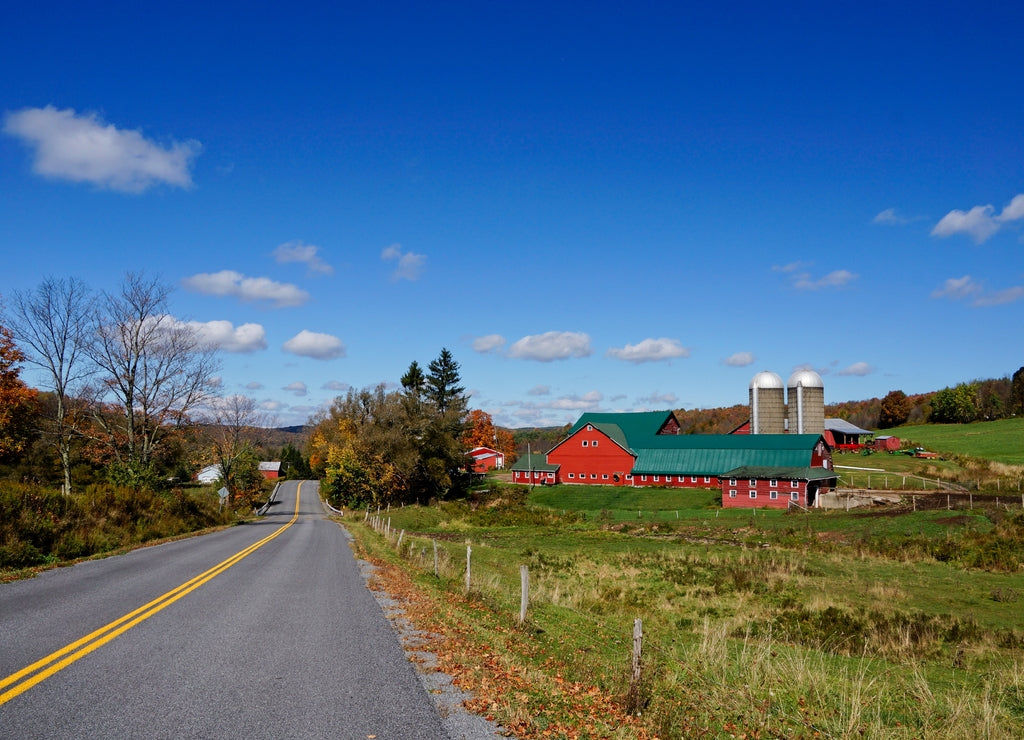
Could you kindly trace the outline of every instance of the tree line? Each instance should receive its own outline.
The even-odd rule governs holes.
[[[112,484],[136,488],[156,488],[169,478],[189,477],[200,464],[218,464],[232,494],[254,495],[259,488],[259,431],[263,420],[254,401],[241,396],[219,397],[214,376],[219,366],[216,347],[204,342],[195,325],[175,319],[170,312],[171,288],[158,279],[130,272],[114,292],[96,292],[78,279],[47,278],[33,290],[16,292],[4,302],[0,333],[0,462],[26,479],[45,480],[55,460],[63,493],[69,494],[73,487],[94,480],[98,470]],[[33,365],[41,379],[39,391],[28,387],[20,377],[21,364]]]

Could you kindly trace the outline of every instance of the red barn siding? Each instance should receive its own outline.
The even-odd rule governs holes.
[[[551,485],[561,482],[558,478],[558,474],[553,471],[542,471],[538,470],[528,471],[521,471],[517,470],[513,472],[513,482],[522,484],[545,485]]]
[[[722,488],[722,508],[768,508],[787,509],[791,502],[807,508],[807,481],[794,481],[780,479],[744,479],[723,479],[721,484]],[[757,495],[751,498],[752,491]],[[795,492],[797,498],[792,498]],[[775,498],[771,497],[774,492]],[[735,496],[731,495],[735,491]]]
[[[562,483],[617,485],[628,485],[632,483],[628,478],[634,463],[634,456],[597,428],[584,426],[550,451],[547,456],[548,464],[559,465],[560,479]]]

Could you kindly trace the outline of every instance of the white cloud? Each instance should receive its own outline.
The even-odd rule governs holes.
[[[946,280],[941,288],[935,289],[931,294],[931,298],[947,298],[955,300],[960,300],[980,292],[982,288],[971,276],[966,275],[960,278],[951,278]]]
[[[544,385],[536,385],[527,391],[527,394],[533,396],[542,396],[550,394],[550,386]]]
[[[872,219],[872,223],[887,225],[904,225],[910,223],[913,219],[899,215],[895,208],[889,208],[880,212]]]
[[[300,241],[291,241],[280,245],[274,250],[273,255],[276,261],[283,264],[296,262],[305,264],[309,272],[328,275],[333,274],[334,268],[321,259],[318,254],[320,247],[312,245],[307,245]]]
[[[981,244],[993,235],[999,230],[999,225],[993,218],[994,208],[990,205],[976,206],[967,212],[956,210],[951,211],[938,222],[931,232],[932,235],[944,238],[960,233],[967,234],[976,244]]]
[[[59,110],[52,106],[42,108],[27,108],[5,115],[4,131],[35,147],[34,172],[47,177],[87,183],[122,192],[139,193],[158,183],[184,188],[192,187],[190,171],[191,162],[202,149],[197,141],[172,142],[167,148],[148,140],[137,130],[124,130],[103,123],[96,114],[78,114],[72,109]]]
[[[874,372],[875,370],[872,366],[865,362],[857,362],[838,372],[837,375],[842,376],[865,376]]]
[[[818,279],[812,279],[808,273],[804,273],[794,276],[794,288],[801,290],[817,290],[825,288],[830,288],[841,287],[852,281],[859,276],[844,269],[833,271]]]
[[[970,275],[959,278],[951,278],[946,280],[942,286],[931,293],[932,298],[944,298],[952,300],[964,300],[971,299],[971,305],[978,307],[986,307],[1004,305],[1024,299],[1024,286],[1015,286],[994,292],[986,292],[984,284],[975,280]]]
[[[1011,200],[1010,204],[1006,206],[1000,215],[996,217],[999,222],[1007,222],[1024,219],[1024,194],[1018,194]]]
[[[509,349],[507,353],[509,357],[546,362],[574,358],[587,357],[592,354],[589,334],[578,332],[565,332],[551,331],[542,334],[525,336],[514,343]]]
[[[985,306],[1003,305],[1024,299],[1024,286],[1014,286],[994,293],[981,296],[973,304],[980,307]]]
[[[223,387],[223,376],[211,376],[208,380],[209,385],[213,388],[219,388]]]
[[[649,405],[652,407],[662,408],[675,405],[678,401],[678,397],[672,393],[659,394],[655,392],[648,396],[636,399],[639,403]]]
[[[339,391],[346,391],[350,388],[349,384],[336,380],[327,381],[321,388],[324,390]]]
[[[190,321],[186,324],[196,332],[201,342],[207,345],[215,347],[227,352],[238,353],[249,353],[267,349],[265,328],[261,325],[254,323],[248,323],[235,327],[231,322],[224,320],[214,320],[207,322]]]
[[[401,279],[414,281],[419,278],[425,264],[426,259],[425,255],[402,251],[401,245],[397,243],[383,249],[381,253],[381,259],[385,261],[397,261],[397,266],[391,276],[392,281],[396,281]]]
[[[308,391],[306,383],[298,381],[288,384],[281,389],[298,397],[303,397],[307,395]]]
[[[773,272],[791,273],[801,269],[804,267],[804,263],[798,261],[782,265],[776,265],[771,268]]]
[[[223,270],[215,273],[201,273],[182,279],[182,286],[191,291],[202,294],[221,297],[230,296],[246,302],[270,302],[276,307],[290,307],[304,305],[309,299],[309,293],[292,284],[278,282],[266,277],[248,277],[233,270]]]
[[[639,364],[647,362],[664,361],[680,357],[689,357],[691,351],[680,344],[678,340],[665,338],[654,339],[649,337],[634,345],[627,344],[624,348],[610,348],[605,354],[610,357]]]
[[[934,236],[943,238],[962,233],[968,236],[977,244],[981,244],[1001,230],[1004,225],[1024,218],[1024,194],[1017,194],[999,214],[995,216],[995,209],[992,205],[976,206],[965,212],[960,210],[953,209],[936,224],[931,233]]]
[[[484,354],[494,352],[504,346],[506,342],[505,338],[498,334],[492,334],[479,337],[473,340],[472,345],[472,349],[477,352]]]
[[[265,387],[263,383],[256,381],[251,381],[245,385],[245,388],[249,390],[259,390]]]
[[[738,352],[723,360],[723,364],[733,367],[746,367],[753,364],[756,358],[751,352]]]
[[[573,394],[563,396],[543,405],[543,408],[555,410],[571,410],[575,411],[580,410],[595,410],[603,399],[603,395],[597,391],[591,391],[581,396]]]
[[[301,356],[324,360],[345,357],[345,348],[341,340],[331,335],[302,330],[299,334],[285,342],[282,348],[287,352]]]

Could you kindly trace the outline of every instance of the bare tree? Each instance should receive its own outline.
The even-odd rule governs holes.
[[[91,337],[89,320],[93,312],[94,300],[90,289],[82,282],[74,278],[66,279],[47,278],[32,291],[15,293],[9,316],[9,323],[26,355],[26,360],[42,370],[44,388],[52,392],[54,397],[53,417],[45,420],[43,431],[51,439],[59,458],[63,475],[62,491],[66,495],[71,493],[71,448],[78,431],[80,415],[80,395],[85,381],[95,367],[86,353]]]
[[[138,485],[152,480],[155,454],[170,431],[188,420],[188,414],[211,395],[211,375],[218,369],[215,349],[204,345],[195,327],[172,317],[168,311],[169,287],[156,279],[150,279],[138,274],[127,274],[118,294],[104,294],[94,320],[95,337],[90,353],[99,370],[99,383],[95,387],[96,412],[93,416],[116,467],[113,474],[123,482]],[[101,413],[102,403],[108,403],[119,411],[115,414]]]
[[[252,398],[242,395],[233,395],[212,400],[203,416],[205,445],[210,461],[219,466],[221,477],[231,496],[255,494],[262,480],[258,467],[258,448],[265,440],[265,433],[268,420]]]

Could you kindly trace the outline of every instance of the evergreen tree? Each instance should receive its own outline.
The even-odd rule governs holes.
[[[467,407],[467,398],[462,395],[465,389],[460,384],[459,366],[448,349],[443,348],[439,356],[429,364],[429,374],[426,378],[425,389],[426,397],[435,407],[441,415],[447,414],[450,410],[461,411],[459,417],[460,421],[465,414]]]
[[[1021,367],[1013,374],[1011,382],[1011,392],[1008,413],[1012,415],[1020,414],[1024,414],[1024,367]]]

